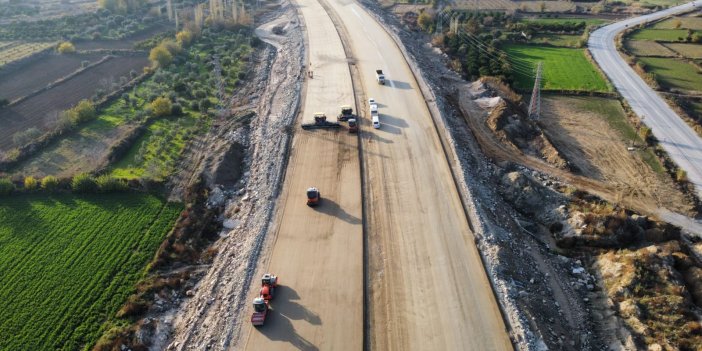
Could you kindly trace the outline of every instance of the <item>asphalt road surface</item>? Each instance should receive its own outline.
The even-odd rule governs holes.
[[[366,193],[370,264],[370,326],[369,337],[372,350],[504,350],[512,347],[483,266],[435,127],[423,97],[402,53],[384,29],[356,2],[345,0],[321,0],[329,3],[345,27],[366,96],[374,98],[379,104],[380,129],[369,128],[368,102],[363,102],[364,113],[363,154],[368,192]],[[382,69],[387,79],[386,85],[379,85],[375,79],[375,69]]]
[[[695,186],[698,196],[702,196],[702,140],[669,106],[624,60],[618,53],[614,42],[616,35],[627,28],[638,24],[657,19],[690,9],[694,6],[698,7],[702,6],[702,1],[696,1],[651,14],[624,20],[601,28],[593,32],[590,36],[588,45],[593,57],[615,86],[643,122],[651,128],[653,134],[677,165],[686,171],[689,179]]]
[[[247,350],[361,350],[363,339],[363,246],[361,186],[358,152],[358,137],[343,129],[337,130],[296,130],[276,220],[277,234],[267,263],[267,271],[277,274],[282,285],[271,304],[273,310],[265,325],[257,329],[247,324],[250,331],[243,330]],[[340,39],[330,19],[316,0],[296,0],[307,27],[309,61],[314,77],[308,80],[301,111],[303,123],[310,122],[315,112],[325,112],[332,121],[336,120],[340,105],[353,103],[353,91],[349,69]],[[309,208],[306,204],[306,190],[310,186],[318,187],[323,198],[318,208]],[[255,281],[251,289],[251,301],[256,295],[261,281]]]

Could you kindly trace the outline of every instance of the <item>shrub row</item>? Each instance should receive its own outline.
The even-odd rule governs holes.
[[[0,178],[0,196],[8,196],[17,193],[24,193],[37,191],[52,192],[97,193],[105,193],[135,191],[148,191],[162,185],[161,182],[149,179],[135,179],[127,180],[113,177],[109,175],[102,175],[96,176],[86,173],[82,173],[70,178],[58,178],[54,176],[47,176],[40,179],[32,176],[7,178]]]

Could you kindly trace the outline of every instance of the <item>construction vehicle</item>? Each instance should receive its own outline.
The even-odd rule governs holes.
[[[337,116],[337,120],[340,121],[346,121],[351,118],[354,118],[353,109],[352,107],[348,105],[343,105],[345,106],[341,106],[341,113]]]
[[[327,121],[327,118],[325,114],[321,112],[317,112],[314,116],[314,123],[308,123],[302,124],[302,128],[307,130],[307,129],[330,128],[339,128],[340,124],[336,122],[331,122]]]
[[[260,297],[253,299],[253,305],[254,311],[251,317],[251,321],[252,325],[257,326],[261,326],[264,324],[269,310],[268,301],[267,301]]]
[[[278,280],[277,276],[269,273],[267,273],[262,276],[262,286],[258,297],[253,300],[253,305],[254,311],[251,317],[251,323],[256,327],[264,325],[267,316],[270,309],[269,303],[273,298],[278,285]]]
[[[260,292],[260,297],[267,301],[272,300],[275,294],[275,291],[278,286],[277,276],[269,273],[265,273],[262,278],[262,284]]]
[[[385,77],[382,70],[376,70],[376,78],[378,83],[382,85],[385,85]]]
[[[314,187],[311,187],[307,189],[307,205],[311,207],[318,205],[321,199],[321,195],[318,189]]]
[[[354,133],[358,132],[358,125],[355,118],[350,118],[349,120],[348,118],[349,133]]]

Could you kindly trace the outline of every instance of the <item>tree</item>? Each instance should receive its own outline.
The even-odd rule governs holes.
[[[193,35],[190,31],[186,30],[185,30],[178,32],[176,35],[176,39],[179,44],[183,47],[185,47],[189,46],[193,39]]]
[[[682,23],[680,19],[676,19],[673,23],[674,28],[678,29],[681,28]]]
[[[645,126],[642,126],[639,130],[639,134],[644,141],[648,140],[648,139],[652,134],[651,129]]]
[[[545,11],[547,7],[546,3],[543,0],[539,5],[540,12],[545,12]]]
[[[208,113],[207,112],[211,106],[211,102],[209,99],[205,98],[205,99],[200,100],[199,104],[200,110],[201,112],[206,113]]]
[[[58,188],[59,182],[57,178],[53,176],[47,176],[42,179],[41,184],[41,188],[45,190],[50,192],[54,191]]]
[[[171,114],[175,116],[179,116],[183,114],[183,110],[182,105],[178,103],[175,103],[172,105]]]
[[[31,176],[28,176],[24,178],[24,186],[25,190],[29,190],[29,191],[37,189],[39,185],[39,183],[35,178]]]
[[[165,67],[169,65],[173,60],[173,56],[168,49],[161,45],[152,48],[149,55],[149,59],[154,67]]]
[[[427,12],[429,11],[422,11],[418,17],[417,22],[420,28],[424,31],[428,32],[432,28],[434,23],[434,19],[432,15]]]
[[[151,104],[151,108],[153,112],[154,116],[161,117],[170,115],[172,111],[172,106],[171,102],[168,98],[164,97],[157,97]]]

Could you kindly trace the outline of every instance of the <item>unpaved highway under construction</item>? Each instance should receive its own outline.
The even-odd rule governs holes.
[[[268,323],[260,329],[249,328],[243,335],[247,349],[359,350],[363,348],[364,333],[371,350],[500,350],[512,348],[503,320],[484,269],[435,126],[417,83],[399,48],[381,26],[360,6],[352,1],[296,0],[307,29],[309,59],[315,77],[308,80],[301,112],[303,122],[308,121],[314,112],[323,111],[330,117],[336,115],[339,105],[353,103],[354,93],[348,62],[339,33],[345,36],[358,75],[355,81],[357,91],[365,91],[365,97],[357,102],[364,121],[360,140],[362,169],[359,163],[359,139],[344,130],[296,131],[276,221],[274,246],[263,263],[265,270],[278,274],[284,287],[272,303],[274,310]],[[374,97],[379,102],[381,129],[369,128],[366,97]],[[305,188],[311,185],[319,187],[323,197],[320,208],[312,209],[305,205]],[[363,234],[367,236],[367,328],[364,332]],[[375,83],[375,69],[384,69],[388,81],[385,86]],[[362,189],[365,193],[365,234],[362,213]],[[339,20],[339,31],[335,30],[330,14]],[[257,282],[253,282],[251,297],[255,294]]]

